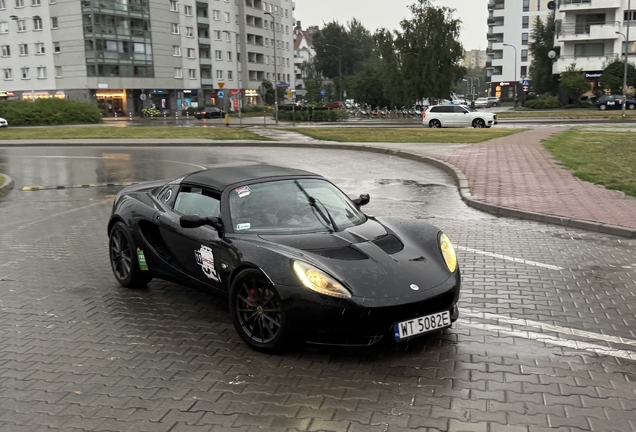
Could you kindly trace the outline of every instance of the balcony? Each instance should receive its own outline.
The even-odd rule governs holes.
[[[200,58],[199,60],[200,65],[205,66],[211,66],[212,64],[212,59],[210,58]]]
[[[210,23],[209,17],[198,15],[197,18],[197,23],[200,24],[205,24],[209,25]]]
[[[556,74],[564,72],[574,63],[576,64],[576,68],[585,71],[596,71],[603,70],[608,63],[618,58],[618,54],[603,54],[605,55],[593,56],[560,55],[556,60],[554,64],[553,71]]]
[[[614,0],[559,0],[559,11],[563,12],[574,11],[583,11],[603,9],[617,9],[621,7],[621,2]]]
[[[503,0],[493,0],[495,1],[491,1],[488,5],[488,10],[500,10],[505,9],[505,1]]]
[[[201,84],[205,86],[214,86],[214,79],[210,78],[202,78],[201,80]]]
[[[613,22],[597,22],[570,24],[561,24],[558,34],[558,39],[565,42],[570,41],[599,40],[613,40],[619,37],[616,33],[619,29],[621,23],[617,21]]]
[[[208,37],[203,37],[199,36],[198,39],[199,46],[200,45],[210,45],[211,43],[211,39]]]

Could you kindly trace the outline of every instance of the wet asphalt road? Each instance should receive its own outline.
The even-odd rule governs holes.
[[[346,431],[443,430],[512,431],[565,430],[636,431],[636,241],[532,222],[496,218],[464,206],[450,177],[435,168],[390,156],[334,150],[251,148],[0,148],[0,170],[14,178],[17,188],[0,202],[0,386],[0,431],[37,430],[134,430],[138,431],[257,430],[329,430]],[[288,355],[271,357],[248,350],[234,332],[224,300],[166,282],[153,281],[146,290],[125,290],[116,284],[108,263],[106,227],[113,196],[121,187],[100,185],[176,177],[202,167],[243,163],[270,163],[310,170],[325,175],[349,194],[371,193],[371,203],[363,210],[377,216],[405,216],[422,218],[444,230],[456,244],[463,275],[460,321],[442,334],[395,348],[345,350],[300,346]],[[22,186],[52,186],[36,192],[19,191]]]

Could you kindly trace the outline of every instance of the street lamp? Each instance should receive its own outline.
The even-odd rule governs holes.
[[[239,33],[235,31],[226,30],[227,33],[234,33],[236,41],[236,54],[237,76],[238,98],[239,101],[238,106],[239,122],[242,127],[242,116],[241,111],[243,99],[242,100],[241,77],[241,73],[239,70]]]
[[[278,122],[279,124],[278,115],[278,87],[277,66],[277,62],[276,39],[276,21],[275,16],[270,12],[265,12],[266,15],[270,15],[273,19],[273,23],[272,27],[274,38],[274,83],[275,105],[275,121],[278,126]]]
[[[510,44],[503,43],[502,45],[505,46],[512,47],[514,50],[514,84],[513,88],[514,106],[517,107],[517,95],[516,91],[517,83],[517,50],[515,46]]]
[[[339,95],[341,96],[340,100],[344,102],[344,98],[342,86],[341,62],[341,47],[335,45],[329,44],[323,44],[326,46],[337,48],[339,52],[338,56],[339,58],[339,64],[338,62],[339,68]]]

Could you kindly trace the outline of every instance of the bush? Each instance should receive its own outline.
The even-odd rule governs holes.
[[[307,121],[320,122],[330,122],[346,120],[349,117],[345,110],[335,109],[304,107],[296,107],[295,112],[295,120],[299,122]],[[287,105],[279,107],[279,119],[290,121],[294,120],[294,111],[292,105]]]
[[[157,117],[162,115],[160,111],[156,108],[150,107],[146,108],[145,107],[142,111],[143,116],[146,117]]]
[[[527,101],[525,105],[526,108],[535,109],[554,109],[560,107],[559,99],[555,96],[549,95],[542,95],[536,99]]]
[[[52,98],[50,99],[40,99],[33,101],[4,101],[0,103],[0,116],[5,117],[11,126],[30,126],[53,125],[76,124],[92,124],[101,122],[102,116],[97,106],[86,102],[81,102],[63,99]]]

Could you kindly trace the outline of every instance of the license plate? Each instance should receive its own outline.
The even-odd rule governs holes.
[[[434,331],[451,326],[450,311],[445,311],[394,324],[394,332],[395,340],[398,341],[409,337]]]

